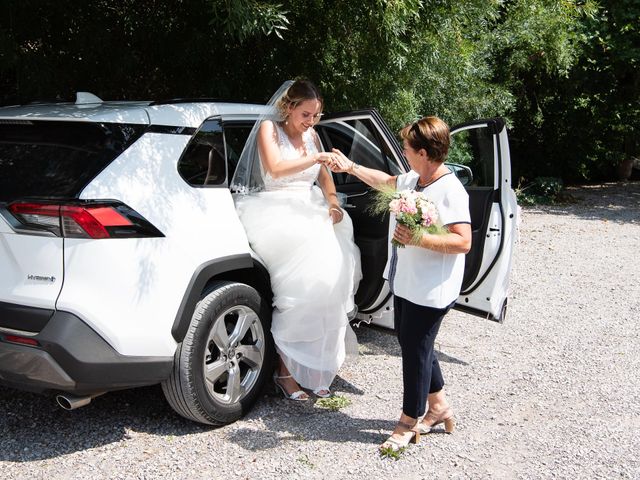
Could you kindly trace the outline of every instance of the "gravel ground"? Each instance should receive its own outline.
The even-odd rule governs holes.
[[[334,386],[337,393],[351,399],[351,404],[334,413],[311,403],[303,405],[288,402],[269,390],[245,418],[225,428],[211,429],[182,420],[165,404],[159,387],[112,393],[96,399],[88,406],[68,413],[56,407],[52,399],[0,387],[0,478],[36,478],[145,478],[233,479],[302,478],[640,478],[640,351],[637,343],[640,334],[640,182],[569,189],[572,203],[546,207],[524,208],[520,242],[513,273],[509,315],[502,325],[452,311],[441,328],[438,346],[450,398],[459,422],[454,435],[431,433],[417,446],[410,446],[398,460],[380,458],[376,449],[397,420],[401,403],[400,357],[395,338],[382,330],[365,327],[356,330],[361,346],[360,361],[344,368]]]

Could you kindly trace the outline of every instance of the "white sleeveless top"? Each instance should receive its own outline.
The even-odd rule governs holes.
[[[267,172],[263,172],[263,176],[265,191],[272,191],[310,189],[314,184],[318,177],[321,165],[315,164],[306,169],[291,175],[278,178],[274,178]],[[295,149],[288,136],[283,129],[278,123],[274,123],[278,136],[278,144],[280,149],[280,153],[283,160],[291,160],[301,157],[300,153]],[[303,135],[303,139],[306,151],[308,155],[318,152],[314,139],[313,130],[309,129]]]

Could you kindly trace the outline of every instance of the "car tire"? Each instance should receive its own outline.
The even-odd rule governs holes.
[[[508,309],[508,298],[505,298],[501,306],[499,317],[495,319],[500,323],[503,323],[505,320],[507,315]]]
[[[274,353],[273,339],[270,332],[271,312],[268,305],[255,289],[247,285],[233,282],[218,282],[213,284],[197,305],[184,340],[178,345],[174,358],[174,367],[170,377],[161,384],[167,401],[175,411],[185,418],[204,424],[223,425],[236,421],[255,403],[271,370]]]

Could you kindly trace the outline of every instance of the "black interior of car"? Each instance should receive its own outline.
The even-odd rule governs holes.
[[[484,238],[488,233],[489,222],[491,207],[497,191],[490,187],[467,187],[466,190],[469,195],[469,203],[472,232],[472,245],[471,249],[465,258],[465,265],[463,282],[461,291],[464,293],[477,277],[481,266],[484,249]]]
[[[388,243],[388,229],[389,215],[372,214],[370,208],[374,201],[375,190],[369,187],[348,173],[333,173],[334,181],[338,192],[347,195],[343,207],[352,219],[354,227],[354,240],[360,251],[363,277],[355,297],[355,301],[360,311],[366,313],[379,296],[384,286],[383,272],[387,261]],[[366,120],[354,120],[332,124],[323,125],[316,127],[326,151],[336,147],[351,160],[360,165],[368,166],[385,171],[390,174],[396,174],[398,167],[389,152],[380,147],[381,139],[377,137],[371,123]]]
[[[375,215],[368,209],[373,203],[374,190],[369,188],[364,184],[359,182],[340,185],[337,185],[337,191],[347,195],[346,201],[343,207],[352,219],[354,227],[354,240],[360,251],[363,277],[355,297],[355,301],[361,311],[366,312],[367,308],[377,299],[384,284],[382,278],[387,259],[388,239],[388,229],[389,215]]]

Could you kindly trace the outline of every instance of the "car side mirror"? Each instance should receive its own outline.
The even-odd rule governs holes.
[[[471,169],[467,166],[461,166],[461,167],[456,173],[456,175],[461,182],[463,186],[467,186],[471,184],[473,181],[473,174]]]
[[[447,164],[447,166],[456,176],[459,179],[463,186],[469,186],[473,181],[473,174],[471,168],[465,165],[455,164]]]

